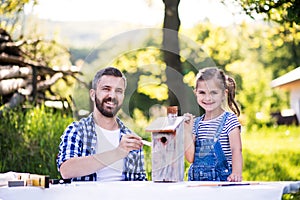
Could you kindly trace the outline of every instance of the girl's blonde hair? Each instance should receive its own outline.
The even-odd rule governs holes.
[[[228,93],[227,98],[227,102],[230,109],[238,116],[240,115],[240,110],[236,101],[235,100],[235,96],[236,84],[235,80],[231,77],[227,76],[224,72],[224,71],[216,67],[209,67],[199,70],[199,71],[196,77],[196,90],[198,86],[198,82],[201,81],[209,80],[213,78],[217,78],[215,79],[219,80],[221,89],[224,91],[227,89]]]

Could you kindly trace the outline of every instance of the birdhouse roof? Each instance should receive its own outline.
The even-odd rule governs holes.
[[[182,116],[181,116],[171,119],[167,117],[160,117],[156,119],[147,127],[146,126],[146,131],[151,132],[174,132],[180,124],[184,121],[184,117]]]

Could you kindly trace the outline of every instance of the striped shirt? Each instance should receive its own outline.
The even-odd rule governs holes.
[[[97,136],[92,112],[89,116],[78,121],[71,123],[65,130],[61,137],[61,141],[59,145],[59,151],[57,159],[57,166],[59,170],[61,164],[67,160],[73,157],[89,156],[90,155],[96,154],[97,140]],[[134,150],[130,151],[128,155],[124,159],[122,176],[123,174],[123,180],[128,181],[140,181],[147,180],[144,168],[144,157],[143,150],[142,149],[138,150]],[[81,177],[76,177],[71,180],[75,181],[96,181],[97,177],[95,173],[89,175]],[[120,140],[123,134],[131,134],[131,131],[123,124],[119,118],[117,118],[117,122],[119,125],[121,134],[120,135]]]
[[[216,133],[217,130],[221,122],[222,118],[225,113],[224,111],[224,113],[217,117],[213,119],[205,121],[203,121],[205,114],[199,117],[201,119],[199,120],[195,119],[195,121],[193,130],[193,134],[195,135],[197,140],[208,139],[212,139]],[[220,135],[219,140],[221,144],[222,148],[222,149],[229,164],[232,164],[232,155],[230,147],[229,139],[229,135],[232,130],[237,127],[241,128],[241,126],[236,115],[232,113],[229,113],[229,114],[224,125],[222,132]],[[197,121],[199,121],[198,125],[196,125]],[[197,128],[197,135],[196,132],[196,126]]]

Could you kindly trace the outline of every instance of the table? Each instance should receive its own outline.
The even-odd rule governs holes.
[[[260,182],[256,185],[230,186],[199,186],[199,184],[207,183],[210,184],[216,182],[179,182],[173,183],[145,181],[143,182],[126,182],[121,181],[117,182],[74,182],[70,184],[64,184],[50,185],[50,187],[45,189],[42,188],[29,186],[25,187],[8,187],[6,186],[0,187],[0,200],[7,200],[26,199],[31,200],[63,200],[70,199],[75,200],[90,199],[129,200],[138,199],[142,200],[177,199],[186,199],[190,200],[197,199],[207,199],[212,200],[216,199],[229,200],[281,200],[283,194],[295,192],[299,190],[300,186],[300,181],[264,182]]]

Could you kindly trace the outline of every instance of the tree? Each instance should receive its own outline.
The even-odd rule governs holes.
[[[164,61],[167,67],[166,70],[166,75],[167,79],[166,82],[168,86],[168,99],[169,105],[177,105],[179,109],[177,114],[181,115],[181,113],[188,112],[192,109],[186,97],[188,95],[183,81],[184,71],[181,60],[179,41],[179,37],[178,33],[180,28],[180,20],[178,11],[178,7],[181,0],[162,0],[165,6],[163,28],[163,35],[162,50]]]
[[[23,25],[20,21],[20,17],[24,10],[24,6],[30,2],[37,3],[36,0],[32,1],[26,0],[19,1],[13,0],[6,0],[0,5],[1,21],[1,26],[7,28],[8,30],[0,28],[0,106],[0,112],[6,109],[10,109],[28,102],[35,104],[43,104],[46,100],[53,101],[62,101],[62,106],[66,107],[63,102],[67,102],[69,107],[72,103],[66,88],[70,87],[78,79],[77,75],[80,74],[79,69],[70,65],[69,58],[70,56],[67,49],[57,44],[55,40],[49,41],[41,39],[32,33],[30,36],[34,39],[26,38],[22,34],[14,40],[10,35],[17,35],[14,28],[19,24]]]
[[[255,18],[257,14],[264,16],[265,19],[269,19],[280,23],[288,23],[293,24],[293,22],[296,24],[300,25],[300,1],[298,0],[278,0],[274,1],[266,0],[232,0],[239,3],[243,9],[246,14],[254,18]],[[225,2],[229,0],[227,0],[222,0],[222,2]]]
[[[19,22],[21,21],[24,16],[24,11],[25,5],[27,5],[31,2],[33,6],[37,4],[37,0],[5,0],[1,2],[0,7],[0,24],[2,28],[3,28],[10,33],[14,32]]]
[[[257,15],[263,16],[264,20],[269,20],[272,22],[276,22],[277,28],[274,34],[275,41],[272,46],[276,48],[280,46],[285,48],[289,48],[289,53],[285,57],[285,62],[278,62],[277,56],[274,55],[274,59],[277,59],[277,63],[282,66],[273,69],[273,78],[279,77],[288,71],[294,69],[300,65],[299,53],[299,43],[298,41],[300,29],[300,0],[279,0],[275,1],[261,0],[231,0],[231,1],[239,2],[239,4],[247,15],[248,15],[255,19]],[[224,3],[227,0],[223,0]],[[279,51],[282,52],[282,50]]]
[[[177,71],[178,73],[182,74],[182,70],[180,58],[180,50],[178,37],[178,33],[180,25],[180,21],[178,11],[178,7],[181,0],[162,0],[165,5],[164,17],[163,30],[163,40],[162,44],[164,60],[167,66],[166,70],[167,80],[167,84],[169,88],[169,93],[168,91],[169,99],[169,105],[175,105],[179,106],[179,102],[175,95],[171,89],[184,83],[181,81],[180,83],[176,83],[176,81],[182,80],[174,77],[174,73],[168,72],[168,70],[173,69]]]
[[[36,51],[38,51],[39,44],[43,42],[39,40],[33,41],[25,40],[13,41],[8,33],[4,29],[0,29],[0,42],[1,46],[0,63],[0,93],[1,97],[0,101],[2,106],[1,109],[9,109],[25,103],[27,101],[38,104],[42,103],[46,100],[58,101],[62,101],[66,98],[58,94],[53,87],[60,80],[64,80],[68,85],[71,82],[70,77],[77,79],[76,75],[79,74],[79,69],[69,67],[55,69],[48,66],[42,56],[42,58],[31,52],[28,46],[25,51],[21,49],[23,46],[28,45]]]

